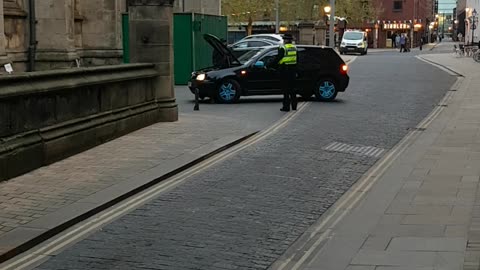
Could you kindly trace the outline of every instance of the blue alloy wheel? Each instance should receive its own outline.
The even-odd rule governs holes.
[[[222,103],[233,103],[237,102],[240,96],[240,85],[234,80],[226,80],[220,84],[219,89],[217,95],[217,102]]]
[[[338,93],[337,88],[333,80],[327,79],[323,79],[319,81],[315,94],[318,100],[325,101],[330,101],[335,99]]]

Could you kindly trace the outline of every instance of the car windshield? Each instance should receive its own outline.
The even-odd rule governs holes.
[[[265,49],[254,49],[244,54],[238,58],[241,64],[245,64],[257,56],[261,54],[264,50]]]
[[[363,39],[363,33],[355,32],[346,32],[343,37],[346,40],[359,40]]]

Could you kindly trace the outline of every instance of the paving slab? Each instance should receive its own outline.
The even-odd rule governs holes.
[[[343,262],[348,262],[347,269],[404,270],[441,270],[480,269],[480,221],[480,200],[479,190],[480,168],[480,122],[477,117],[480,113],[480,75],[477,64],[466,59],[458,59],[449,54],[421,54],[428,61],[437,63],[464,76],[452,87],[456,89],[444,103],[448,105],[440,114],[393,163],[374,185],[359,205],[349,212],[345,217],[332,231],[328,242],[337,243],[335,235],[349,235],[345,228],[350,228],[352,240],[356,231],[351,224],[363,228],[364,242],[355,252],[349,249],[348,254],[342,254],[342,250],[327,242],[322,250],[317,252],[302,269],[335,269],[322,262],[327,254],[335,254]],[[444,50],[450,43],[433,46]],[[370,201],[378,203],[370,205]]]
[[[466,245],[466,238],[462,238],[458,237],[455,238],[451,237],[429,237],[431,238],[423,237],[396,237],[392,239],[387,248],[387,250],[412,251],[447,251],[464,252]]]

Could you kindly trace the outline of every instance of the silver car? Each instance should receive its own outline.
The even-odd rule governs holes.
[[[233,52],[233,53],[237,58],[242,56],[250,51],[259,49],[260,48],[277,45],[279,44],[275,42],[270,40],[262,39],[252,39],[254,38],[250,39],[242,40],[229,46],[229,47]]]
[[[283,36],[279,34],[254,34],[256,35],[251,35],[246,37],[239,41],[239,42],[242,41],[254,39],[259,39],[268,40],[275,43],[276,44],[282,44],[283,42]]]

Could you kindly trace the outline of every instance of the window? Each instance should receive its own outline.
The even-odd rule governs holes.
[[[260,58],[259,61],[263,61],[264,62],[266,67],[274,67],[278,64],[275,60],[277,59],[278,54],[278,50],[273,50]]]
[[[402,10],[403,9],[403,5],[402,1],[398,0],[395,0],[393,3],[393,11],[397,11],[397,12]]]
[[[233,48],[247,48],[248,46],[248,42],[240,42],[233,46]]]
[[[264,47],[269,45],[269,43],[261,41],[250,41],[248,45],[248,47]]]

